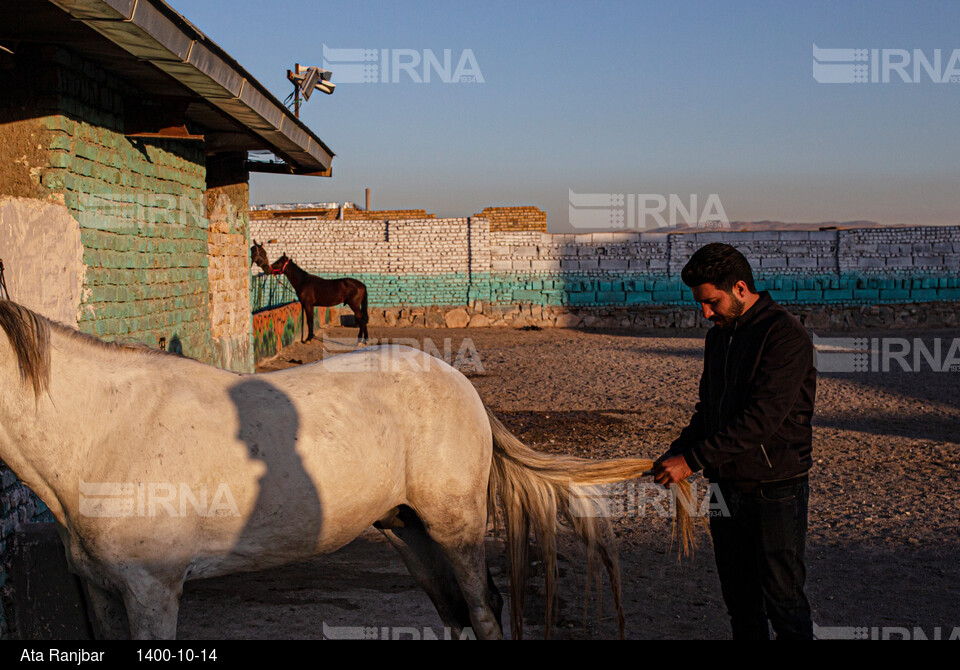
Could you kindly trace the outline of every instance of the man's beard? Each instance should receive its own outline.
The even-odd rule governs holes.
[[[745,303],[741,301],[735,296],[731,294],[732,301],[732,305],[730,313],[725,315],[716,315],[713,320],[720,328],[730,328],[734,325],[736,321],[744,312]]]

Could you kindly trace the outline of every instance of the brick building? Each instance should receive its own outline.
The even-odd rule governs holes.
[[[107,339],[123,338],[156,346],[161,339],[189,356],[236,371],[252,371],[249,296],[248,174],[252,170],[329,175],[333,155],[325,144],[227,54],[161,0],[0,0],[0,157],[0,249],[12,298],[46,315]],[[248,151],[270,150],[284,162],[255,163],[248,160]]]
[[[202,361],[236,371],[254,371],[250,301],[248,181],[250,171],[330,176],[333,154],[320,139],[223,50],[161,0],[0,0],[0,253],[11,298],[55,320],[106,339],[166,346]],[[43,516],[43,507],[0,462],[0,552],[17,523]],[[250,161],[252,151],[274,156],[267,162]],[[7,580],[0,568],[0,588]]]

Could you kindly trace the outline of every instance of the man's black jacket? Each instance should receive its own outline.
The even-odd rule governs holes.
[[[720,478],[746,482],[771,481],[792,478],[806,473],[811,468],[812,434],[811,424],[816,388],[813,345],[809,335],[799,321],[773,300],[767,292],[762,292],[758,301],[729,328],[713,327],[706,335],[703,372],[699,389],[699,400],[690,423],[671,446],[668,455],[682,454],[693,471],[701,470],[712,480]]]

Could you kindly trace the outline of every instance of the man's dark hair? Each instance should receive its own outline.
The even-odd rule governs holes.
[[[750,264],[741,252],[729,245],[721,243],[711,243],[697,250],[684,267],[681,273],[681,279],[689,288],[708,283],[725,292],[729,293],[738,281],[743,280],[751,293],[756,293],[753,274]]]

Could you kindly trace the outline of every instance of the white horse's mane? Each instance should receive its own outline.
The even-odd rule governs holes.
[[[151,348],[146,345],[120,342],[108,342],[47,318],[27,308],[12,301],[0,301],[0,326],[5,332],[17,358],[20,368],[21,378],[32,386],[37,397],[48,386],[50,370],[50,341],[51,333],[55,333],[75,342],[93,347],[101,351],[137,355],[153,356],[180,355]]]

